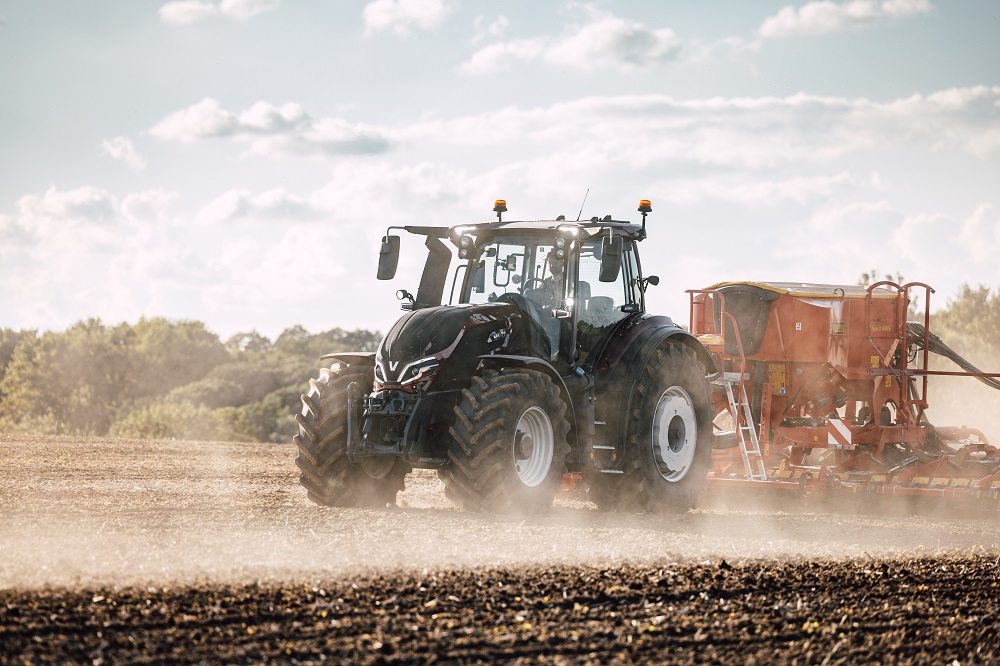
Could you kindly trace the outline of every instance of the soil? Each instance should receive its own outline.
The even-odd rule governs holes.
[[[606,514],[580,497],[562,497],[550,513],[525,519],[463,513],[448,503],[433,472],[412,473],[395,509],[345,510],[314,507],[297,484],[291,445],[167,442],[0,436],[0,663],[204,663],[317,662],[350,663],[497,662],[612,663],[616,662],[837,664],[861,662],[961,664],[1000,663],[1000,528],[995,518],[844,514],[791,503],[780,510],[715,505],[675,516]]]

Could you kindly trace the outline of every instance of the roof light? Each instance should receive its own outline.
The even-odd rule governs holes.
[[[506,204],[505,200],[501,199],[497,199],[494,206],[493,211],[499,213],[506,212],[507,210]]]
[[[561,249],[565,246],[566,242],[565,238],[561,237],[557,237],[555,241],[555,246],[560,249]]]
[[[462,235],[460,239],[460,246],[463,248],[468,248],[473,244],[473,240],[471,236],[467,235]]]
[[[650,200],[641,199],[639,203],[638,211],[644,213],[651,213],[652,209]]]

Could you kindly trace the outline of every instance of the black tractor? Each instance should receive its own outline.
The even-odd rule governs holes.
[[[704,484],[714,439],[707,375],[716,371],[707,349],[668,317],[645,314],[644,292],[659,279],[642,275],[637,245],[645,238],[650,202],[641,201],[642,225],[596,217],[586,221],[504,221],[505,202],[495,202],[496,221],[452,227],[390,226],[381,244],[378,279],[394,278],[401,248],[397,229],[424,237],[428,255],[415,297],[403,289],[396,294],[406,312],[391,328],[375,353],[340,353],[323,356],[333,364],[322,370],[303,397],[296,443],[302,484],[315,503],[332,506],[383,506],[393,503],[412,467],[437,469],[448,497],[470,511],[535,512],[550,507],[565,474],[585,480],[590,498],[604,510],[681,511],[691,508]],[[449,277],[452,304],[442,304]]]

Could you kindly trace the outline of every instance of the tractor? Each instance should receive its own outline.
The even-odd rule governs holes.
[[[714,442],[710,376],[717,373],[712,357],[699,341],[669,317],[645,313],[645,291],[660,280],[642,274],[638,246],[646,237],[646,217],[652,210],[649,200],[640,201],[641,224],[596,217],[586,221],[506,221],[506,202],[495,201],[496,221],[448,227],[418,226],[389,227],[381,242],[377,278],[394,279],[401,251],[400,230],[424,238],[427,256],[415,296],[405,289],[396,292],[404,311],[374,352],[335,353],[321,357],[328,362],[303,396],[295,441],[301,483],[316,504],[339,507],[392,505],[412,468],[436,469],[448,497],[468,511],[532,513],[548,509],[566,479],[585,481],[590,499],[604,510],[673,512],[690,509],[706,482]],[[451,277],[449,304],[442,304]]]

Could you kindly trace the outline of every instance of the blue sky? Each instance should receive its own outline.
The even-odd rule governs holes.
[[[299,1],[219,0],[100,2],[0,1],[0,327],[58,329],[90,316],[112,323],[153,316],[202,320],[223,336],[254,328],[271,337],[295,322],[315,331],[335,326],[386,329],[399,313],[394,290],[415,287],[422,258],[416,242],[393,284],[374,280],[378,238],[389,224],[458,224],[491,219],[493,199],[506,198],[512,220],[575,216],[589,188],[585,214],[635,219],[638,199],[652,199],[651,236],[642,247],[645,271],[663,278],[649,293],[649,309],[687,320],[686,289],[734,279],[852,283],[872,268],[933,284],[938,307],[963,283],[1000,285],[1000,3],[979,1],[863,0],[844,2],[475,2],[456,0]]]

